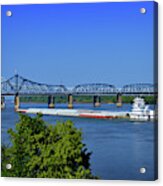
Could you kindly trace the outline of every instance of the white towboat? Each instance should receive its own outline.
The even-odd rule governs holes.
[[[149,120],[154,120],[155,118],[155,111],[150,109],[149,110],[149,106],[145,105],[144,99],[142,98],[137,97],[134,99],[134,103],[133,103],[131,112],[129,114],[130,119],[133,120],[139,120],[143,121],[146,120],[144,121]]]

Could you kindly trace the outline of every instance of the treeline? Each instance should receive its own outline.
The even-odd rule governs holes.
[[[101,102],[106,103],[117,103],[117,97],[115,96],[107,96],[105,97],[101,97]],[[146,96],[141,98],[144,98],[146,104],[155,104],[156,102],[155,97],[153,96]],[[135,97],[133,96],[122,96],[122,103],[131,103],[132,104]]]
[[[22,96],[24,97],[20,97],[20,101],[26,103],[48,103],[48,96]],[[73,96],[73,102],[76,103],[92,103],[93,101],[93,96]],[[115,96],[101,96],[101,103],[116,103],[117,101],[117,97]],[[155,104],[156,102],[155,97],[153,96],[147,96],[143,97],[147,105],[148,104]],[[65,96],[55,96],[55,103],[67,103],[67,97]],[[122,102],[125,103],[133,103],[134,97],[135,96],[122,96]]]
[[[48,96],[29,96],[23,97],[25,96],[21,97],[20,98],[20,102],[24,102],[27,103],[29,102],[34,103],[48,103]],[[58,96],[56,97],[55,98],[55,102],[60,103],[66,103],[67,101],[67,97]]]

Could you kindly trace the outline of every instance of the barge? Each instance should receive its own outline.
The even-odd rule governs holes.
[[[109,119],[120,118],[124,118],[128,116],[128,112],[120,112],[102,111],[89,110],[75,109],[71,109],[73,110],[67,109],[55,109],[37,108],[30,108],[28,109],[18,109],[18,112],[23,113],[32,114],[36,114],[40,113],[44,115],[64,116],[76,117],[89,118]]]

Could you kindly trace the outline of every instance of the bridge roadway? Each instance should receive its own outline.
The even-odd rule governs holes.
[[[99,106],[101,102],[100,96],[117,96],[117,106],[121,106],[122,104],[122,100],[121,96],[123,95],[130,96],[148,96],[152,95],[157,96],[157,86],[152,84],[146,83],[141,83],[125,85],[121,88],[117,88],[113,85],[112,85],[105,83],[100,83],[84,84],[75,86],[74,88],[70,90],[66,86],[62,85],[50,85],[42,83],[35,82],[25,78],[17,74],[5,81],[1,82],[1,108],[5,107],[4,106],[4,96],[15,96],[15,109],[17,110],[19,107],[20,102],[19,100],[19,96],[45,95],[47,96],[48,94],[48,104],[49,108],[54,108],[54,101],[55,96],[67,96],[68,100],[68,108],[72,108],[73,106],[73,96],[92,96],[93,98],[93,102],[94,106]]]

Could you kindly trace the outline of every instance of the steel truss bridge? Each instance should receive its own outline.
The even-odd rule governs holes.
[[[8,95],[20,95],[24,96],[33,95],[70,95],[68,94],[75,95],[88,95],[93,96],[95,95],[100,96],[115,95],[119,94],[124,95],[146,96],[151,95],[157,95],[157,86],[152,84],[146,83],[141,83],[125,85],[121,88],[117,88],[113,85],[108,84],[104,83],[84,84],[75,86],[74,88],[70,90],[63,85],[50,85],[42,83],[35,82],[25,78],[17,74],[12,77],[8,79],[5,81],[1,82],[1,95],[3,96]]]

